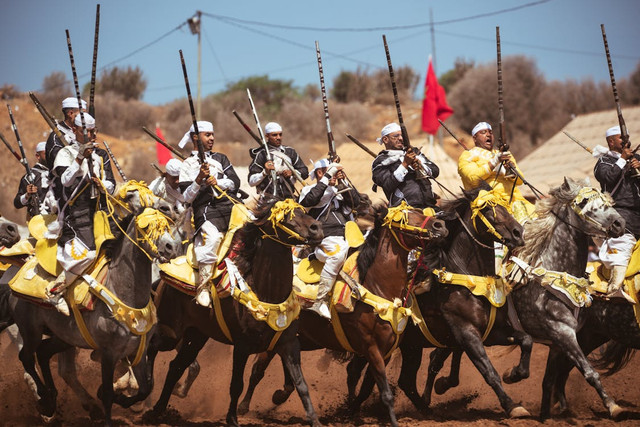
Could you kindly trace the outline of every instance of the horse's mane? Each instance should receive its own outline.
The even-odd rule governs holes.
[[[375,219],[373,228],[368,235],[360,250],[360,252],[357,258],[357,266],[360,282],[363,282],[367,272],[373,263],[376,255],[382,227],[382,223],[387,214],[388,210],[386,204],[382,203],[374,207],[374,215]]]
[[[567,180],[563,184],[550,190],[548,198],[543,199],[536,201],[536,211],[537,217],[535,220],[526,222],[524,226],[524,237],[525,243],[523,247],[518,249],[516,253],[518,257],[527,262],[537,259],[545,248],[547,248],[552,237],[558,219],[554,213],[558,214],[558,207],[565,206],[569,204],[577,195],[582,188],[587,185],[586,180],[579,181]]]
[[[112,232],[115,238],[108,240],[103,243],[102,248],[108,258],[112,258],[114,254],[116,248],[120,247],[125,234],[122,230],[127,230],[132,220],[136,217],[134,214],[129,214],[121,220],[118,223],[120,227],[115,227],[115,231],[112,226]]]
[[[268,195],[263,195],[251,212],[256,219],[244,225],[241,229],[237,231],[234,237],[232,247],[235,247],[238,255],[234,260],[234,262],[238,268],[240,273],[244,275],[250,271],[253,259],[257,250],[261,247],[263,239],[261,237],[263,233],[259,228],[259,224],[263,224],[268,218],[275,203],[282,200],[282,198]]]

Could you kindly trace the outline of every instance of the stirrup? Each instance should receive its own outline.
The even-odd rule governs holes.
[[[323,301],[319,300],[321,301],[316,301],[310,308],[311,311],[313,311],[322,317],[326,319],[331,320],[331,315],[329,307],[327,303]]]
[[[52,304],[56,310],[66,316],[70,316],[69,306],[68,305],[62,294],[58,293],[59,294],[53,294],[48,298],[48,302]]]
[[[200,285],[196,291],[196,295],[195,299],[197,304],[206,307],[212,307],[211,302],[211,297],[210,292],[206,285]]]

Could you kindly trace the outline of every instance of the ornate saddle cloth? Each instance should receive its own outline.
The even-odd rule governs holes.
[[[596,261],[587,263],[587,272],[589,275],[590,284],[589,289],[592,294],[597,297],[607,293],[608,289],[608,283],[611,271],[604,266],[601,262]],[[626,277],[624,281],[622,290],[633,300],[635,304],[638,304],[637,294],[640,290],[640,275],[637,270],[637,266],[632,266],[630,261],[629,267],[627,268]]]
[[[38,303],[44,303],[46,300],[45,290],[48,284],[55,280],[56,277],[47,272],[39,263],[36,257],[31,257],[11,280],[9,285],[13,292],[17,295],[28,300]],[[73,298],[75,304],[91,310],[94,308],[95,298],[89,291],[89,285],[80,275],[74,282],[66,291],[67,299]],[[86,273],[100,283],[103,284],[107,275],[109,260],[103,254],[98,259]]]
[[[14,265],[20,267],[23,265],[27,258],[31,256],[35,253],[35,249],[32,244],[28,239],[22,239],[10,248],[2,247],[0,250],[0,272],[4,272],[10,265]]]
[[[436,277],[439,283],[457,285],[465,287],[476,296],[480,296],[486,298],[494,307],[501,307],[505,304],[507,295],[511,292],[512,288],[508,282],[499,277],[485,276],[476,276],[449,272],[444,269],[434,269],[433,273]]]

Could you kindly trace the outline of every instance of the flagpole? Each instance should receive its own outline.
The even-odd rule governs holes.
[[[436,75],[437,76],[436,50],[435,38],[435,34],[432,8],[430,8],[430,28],[431,40],[432,60],[433,68]],[[442,129],[439,127],[437,131],[437,135],[438,143],[442,148],[443,145],[443,136]],[[433,140],[431,137],[430,141],[433,146]]]

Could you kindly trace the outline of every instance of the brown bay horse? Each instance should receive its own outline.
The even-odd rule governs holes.
[[[249,355],[266,351],[277,340],[273,350],[280,355],[294,381],[311,425],[320,425],[312,405],[300,365],[300,346],[297,338],[298,320],[294,321],[276,337],[276,331],[264,321],[256,320],[249,310],[232,297],[220,298],[220,311],[198,305],[192,296],[171,286],[164,286],[157,298],[159,324],[161,331],[171,330],[171,337],[157,335],[150,346],[151,366],[158,350],[172,350],[181,341],[176,357],[171,362],[160,398],[151,412],[145,415],[145,419],[153,419],[162,416],[166,409],[174,386],[209,338],[228,344],[233,344],[233,370],[230,389],[231,399],[226,418],[228,425],[237,425],[237,402],[243,389],[243,373]],[[317,245],[323,238],[321,224],[306,214],[304,208],[291,200],[281,201],[275,198],[262,199],[253,214],[258,219],[247,224],[236,233],[232,246],[235,255],[233,261],[239,272],[251,289],[263,303],[279,304],[292,298],[293,263],[291,247],[299,244]],[[225,320],[222,325],[218,316]]]

